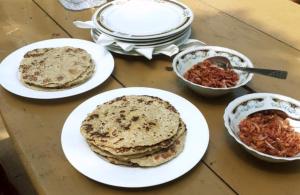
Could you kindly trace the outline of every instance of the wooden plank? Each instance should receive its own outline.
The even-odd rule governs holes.
[[[59,37],[67,37],[64,31],[59,28],[53,28],[54,24],[48,17],[48,16],[35,6],[33,4],[30,0],[19,1],[21,0],[12,0],[10,1],[0,1],[0,14],[1,18],[0,23],[1,36],[0,43],[0,59],[2,59],[11,52],[16,49],[32,42]]]
[[[300,60],[300,52],[297,50],[265,34],[252,27],[225,14],[201,2],[198,2],[198,6],[193,5],[193,10],[196,15],[193,27],[193,36],[198,39],[203,40],[210,45],[219,45],[237,50],[249,57],[256,67],[287,70],[289,73],[287,80],[281,80],[259,75],[256,74],[248,86],[258,92],[266,92],[277,93],[293,97],[300,100],[300,91],[297,90],[300,83],[299,77],[300,71],[298,67]]]
[[[250,1],[228,0],[199,0],[222,11],[266,33],[300,50],[300,28],[296,25],[296,21],[300,21],[300,5],[295,3],[291,0],[278,0],[266,1],[254,0]]]
[[[253,194],[257,192],[257,188],[263,194],[296,194],[297,182],[296,178],[300,176],[298,171],[299,163],[292,163],[284,165],[276,165],[265,163],[254,158],[248,154],[243,150],[228,136],[224,127],[222,117],[224,109],[228,102],[235,97],[247,92],[239,89],[236,94],[213,99],[204,98],[195,94],[179,83],[175,76],[172,72],[166,71],[166,67],[170,67],[170,59],[163,57],[155,57],[153,61],[148,61],[143,58],[137,57],[135,58],[117,55],[113,55],[116,57],[116,65],[115,76],[123,83],[127,86],[145,86],[162,88],[179,94],[185,97],[194,103],[203,112],[209,123],[211,139],[209,148],[205,158],[205,162],[230,185],[239,193],[244,194]],[[282,68],[286,69],[290,72],[289,79],[285,81],[272,79],[256,75],[250,86],[258,91],[265,91],[281,93],[292,96],[296,98],[300,98],[300,92],[297,90],[300,83],[298,78],[300,73],[297,70],[297,63],[300,58],[300,55],[298,51],[256,29],[225,14],[201,2],[189,0],[182,1],[190,6],[193,10],[195,14],[195,20],[193,24],[193,37],[204,41],[211,45],[220,45],[238,50],[247,55],[252,59],[257,66],[273,68]],[[62,9],[58,3],[40,0],[36,0],[41,7],[69,32],[74,36],[83,38],[90,39],[89,33],[84,30],[75,28],[71,23],[75,20],[88,20],[91,16],[91,11],[73,12],[68,12]],[[68,19],[64,20],[64,15],[68,15]],[[282,167],[285,171],[279,171]]]
[[[0,58],[1,60],[11,52],[18,48],[23,46],[32,42],[53,38],[58,37],[68,37],[61,29],[56,27],[46,14],[42,12],[29,0],[19,1],[21,0],[13,0],[9,1],[0,1],[0,17],[2,18],[0,21],[0,32],[1,36],[0,43]],[[14,141],[14,145],[17,146],[17,151],[21,158],[24,166],[37,190],[41,193],[42,189],[37,183],[36,177],[34,175],[33,169],[28,162],[28,158],[22,151],[23,145],[18,142],[19,141]],[[12,134],[10,138],[14,140],[16,138],[11,131],[8,132]],[[3,100],[2,97],[0,102],[4,103],[4,98]],[[3,113],[3,117],[6,115]]]
[[[200,191],[215,194],[232,194],[232,192],[202,163],[182,178],[163,186],[146,189],[135,190],[112,188],[93,181],[85,177],[76,171],[67,161],[61,149],[60,140],[61,129],[65,120],[71,111],[85,98],[92,94],[82,95],[85,97],[77,97],[60,101],[50,102],[26,100],[22,98],[13,96],[1,88],[0,96],[4,101],[0,103],[1,112],[4,113],[4,119],[8,125],[8,128],[15,138],[15,141],[21,146],[20,150],[26,155],[29,164],[32,166],[33,172],[37,178],[38,185],[42,187],[42,193],[49,194],[99,194],[99,192],[106,194],[135,194],[142,192],[146,194],[168,194],[172,193],[181,194],[185,194],[188,189],[191,194],[199,194]],[[103,90],[108,90],[105,85]]]
[[[199,192],[217,194],[234,194],[234,192],[206,166],[202,163],[195,167],[194,170],[176,181],[157,187],[146,189],[135,190],[112,188],[93,181],[85,177],[76,171],[67,161],[63,154],[60,144],[60,138],[61,130],[65,120],[71,111],[79,104],[88,98],[94,95],[108,90],[123,87],[113,79],[109,78],[104,84],[84,94],[69,98],[48,101],[34,100],[18,97],[0,88],[0,110],[7,125],[7,129],[11,135],[12,139],[15,144],[25,166],[39,194],[97,194],[101,193],[106,194],[138,194],[142,192],[148,194],[154,192],[157,194],[184,194],[188,191],[192,194],[199,194]],[[12,1],[1,2],[1,7],[6,12],[0,12],[0,18],[8,18],[8,21],[1,20],[6,28],[1,28],[0,33],[5,35],[5,39],[1,39],[1,45],[4,49],[1,56],[3,57],[13,50],[25,44],[35,41],[49,38],[54,33],[67,37],[67,34],[62,31],[56,24],[31,1],[14,0]],[[17,29],[14,33],[10,33],[10,28],[14,29],[15,25]],[[28,27],[29,24],[34,27],[32,29]],[[15,14],[7,16],[10,12]],[[7,24],[15,24],[10,26]]]
[[[186,1],[182,1],[191,7],[195,15],[195,19],[193,23],[193,29],[192,38],[200,39],[210,45],[216,45],[231,48],[241,52],[251,59],[255,66],[267,68],[288,70],[289,75],[287,80],[282,80],[256,75],[249,85],[250,87],[259,92],[266,92],[278,93],[300,99],[300,91],[297,90],[300,83],[298,76],[300,72],[298,65],[300,61],[300,52],[246,24],[235,19],[199,1],[184,0]],[[93,9],[77,12],[68,11],[56,2],[50,2],[42,0],[35,0],[36,2],[74,37],[91,40],[89,30],[81,29],[77,28],[71,23],[76,20],[89,20],[95,9]],[[117,67],[114,74],[120,81],[127,80],[126,85],[136,85],[135,80],[136,77],[127,78],[127,74],[135,75],[126,71],[135,71],[135,69],[127,69],[132,65],[131,60],[142,62],[147,64],[146,69],[150,71],[153,61],[147,61],[142,58],[127,58],[119,55],[114,55],[119,57],[116,60]],[[159,58],[155,57],[156,60],[162,60],[170,65],[170,60],[167,58]],[[130,59],[130,63],[124,63],[129,61],[126,59]],[[289,88],[286,87],[288,82]],[[122,60],[118,61],[120,57]],[[148,79],[143,77],[142,79]]]

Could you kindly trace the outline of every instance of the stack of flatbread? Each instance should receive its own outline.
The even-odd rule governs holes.
[[[55,48],[45,48],[35,49],[30,51],[25,54],[20,64],[19,68],[20,76],[20,80],[28,87],[36,89],[48,90],[55,89],[62,89],[69,88],[75,85],[81,84],[87,80],[91,77],[94,71],[95,66],[91,58],[90,54],[83,49],[79,48],[69,47],[59,47]]]
[[[145,167],[156,166],[166,162],[176,157],[183,150],[186,133],[186,127],[179,114],[171,104],[157,97],[132,95],[133,96],[122,96],[98,106],[95,110],[86,117],[81,126],[81,132],[92,150],[97,153],[110,162],[116,164],[120,164],[130,166],[140,166]]]

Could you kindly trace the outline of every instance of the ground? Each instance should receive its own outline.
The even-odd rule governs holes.
[[[33,195],[37,193],[35,193],[27,175],[26,174],[19,158],[9,136],[4,126],[4,125],[2,120],[0,116],[0,195],[12,195],[16,194],[27,195]]]

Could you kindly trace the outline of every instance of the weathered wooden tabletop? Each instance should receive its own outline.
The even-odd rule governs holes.
[[[153,60],[149,61],[141,57],[131,57],[114,54],[115,62],[115,69],[112,76],[104,83],[91,91],[74,97],[57,100],[46,100],[42,101],[23,98],[12,94],[0,87],[0,110],[6,126],[36,190],[41,194],[179,194],[256,194],[299,194],[300,162],[294,162],[283,164],[271,164],[258,160],[247,153],[227,135],[223,122],[222,115],[227,104],[235,98],[244,94],[255,92],[271,92],[290,96],[296,99],[300,100],[300,69],[298,65],[300,61],[300,5],[288,0],[249,1],[227,0],[182,0],[193,10],[195,17],[192,27],[192,38],[201,40],[210,45],[217,45],[232,48],[245,54],[253,61],[256,67],[262,67],[287,70],[289,75],[287,80],[279,80],[256,75],[247,87],[240,88],[233,93],[219,98],[204,98],[192,92],[180,83],[173,72],[167,70],[171,65],[171,58],[156,55]],[[155,187],[139,189],[122,189],[108,186],[92,181],[75,170],[68,162],[63,154],[60,142],[61,130],[65,120],[69,114],[75,107],[88,98],[107,90],[130,86],[142,86],[158,88],[170,91],[185,97],[198,107],[207,119],[210,131],[210,143],[205,156],[197,166],[184,176],[172,182]],[[1,60],[11,52],[29,43],[52,38],[63,37],[70,37],[91,40],[89,31],[75,28],[71,22],[75,20],[89,20],[95,9],[74,12],[66,10],[57,1],[37,0],[9,0],[0,2],[0,56]]]

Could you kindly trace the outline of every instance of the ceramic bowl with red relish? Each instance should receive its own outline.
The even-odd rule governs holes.
[[[277,94],[267,93],[254,93],[239,97],[232,101],[226,108],[224,114],[224,123],[229,135],[247,151],[256,157],[265,161],[272,162],[287,162],[295,160],[300,160],[300,130],[289,118],[300,119],[300,103],[299,101],[289,97]]]
[[[235,89],[242,86],[247,84],[252,78],[254,74],[241,71],[230,69],[224,69],[212,63],[212,62],[206,59],[216,56],[223,56],[227,58],[230,62],[232,66],[248,67],[253,67],[252,62],[244,55],[234,50],[226,48],[214,46],[199,46],[189,49],[185,50],[181,53],[177,54],[173,61],[173,69],[174,71],[180,79],[184,83],[193,90],[201,95],[206,96],[219,96],[231,92]]]

